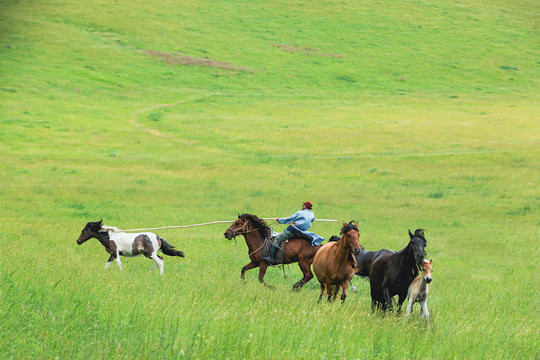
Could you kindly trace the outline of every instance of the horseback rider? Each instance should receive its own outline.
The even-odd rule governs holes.
[[[308,231],[307,231],[315,219],[315,217],[312,211],[313,203],[309,201],[307,201],[302,204],[302,209],[298,211],[290,217],[275,219],[281,224],[292,224],[276,236],[272,245],[270,255],[267,257],[263,257],[260,259],[272,265],[275,261],[275,256],[277,251],[280,247],[282,242],[294,238],[300,238],[309,239],[312,246],[318,245],[325,239],[316,234]]]

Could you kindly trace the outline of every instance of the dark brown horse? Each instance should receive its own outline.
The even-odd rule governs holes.
[[[335,301],[338,292],[341,287],[342,291],[341,298],[342,304],[346,298],[346,292],[349,282],[355,273],[356,265],[356,261],[353,255],[360,252],[358,223],[353,224],[352,220],[348,224],[344,222],[341,231],[342,238],[336,242],[330,242],[322,246],[315,256],[313,262],[313,269],[321,286],[321,291],[319,301],[320,302],[326,288],[328,296],[328,301]]]
[[[423,229],[416,229],[414,236],[409,229],[410,242],[405,248],[397,252],[391,250],[383,249],[376,252],[371,257],[369,270],[369,274],[372,302],[372,309],[379,308],[383,310],[392,309],[392,297],[398,295],[398,311],[400,311],[403,303],[407,296],[408,288],[411,283],[417,275],[422,266],[425,255],[425,248],[427,244]]]
[[[243,235],[246,241],[250,262],[241,269],[241,278],[245,281],[245,271],[259,267],[259,281],[265,285],[271,287],[263,280],[268,266],[266,262],[260,260],[265,239],[270,238],[270,228],[266,223],[255,215],[249,214],[241,214],[226,231],[223,235],[229,240],[234,238],[238,235]],[[303,285],[313,278],[311,270],[311,266],[314,257],[321,245],[313,246],[306,240],[295,238],[288,240],[285,246],[283,260],[283,264],[298,262],[301,270],[304,276],[301,280],[294,284],[293,290],[300,290]]]

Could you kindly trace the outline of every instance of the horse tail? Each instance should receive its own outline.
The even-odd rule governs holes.
[[[185,254],[181,251],[174,249],[175,248],[164,239],[158,236],[158,238],[161,242],[162,243],[161,247],[161,251],[165,254],[169,256],[174,256],[185,257]]]

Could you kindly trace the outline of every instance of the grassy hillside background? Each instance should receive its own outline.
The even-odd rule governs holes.
[[[533,1],[334,1],[330,2],[170,1],[0,1],[0,332],[0,357],[5,358],[471,358],[538,358],[540,197],[539,4]],[[123,259],[124,272],[115,265],[103,272],[108,255],[95,239],[79,247],[74,243],[87,221],[100,220],[123,229],[231,220],[245,211],[264,217],[289,216],[307,199],[314,201],[316,217],[360,221],[361,243],[368,249],[401,249],[408,243],[407,229],[426,228],[428,258],[435,260],[429,305],[431,317],[429,326],[415,317],[407,321],[399,314],[371,313],[368,282],[355,278],[358,293],[350,293],[345,304],[317,304],[319,286],[315,278],[296,294],[290,288],[301,276],[298,266],[268,270],[266,280],[277,287],[272,292],[257,283],[257,270],[248,271],[246,285],[239,278],[248,250],[240,237],[237,248],[222,236],[228,224],[157,232],[186,253],[186,259],[165,257],[165,277],[149,271],[154,263],[142,258]],[[340,232],[335,223],[314,223],[312,230],[326,237]]]

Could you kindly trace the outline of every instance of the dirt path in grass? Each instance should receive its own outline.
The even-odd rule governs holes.
[[[172,135],[166,134],[156,129],[151,128],[144,125],[137,121],[137,118],[142,115],[150,113],[157,110],[178,106],[192,101],[197,101],[217,94],[205,94],[207,95],[198,96],[194,97],[174,103],[165,104],[161,104],[141,109],[134,112],[128,122],[140,130],[161,138],[165,138],[172,139],[173,137]]]

